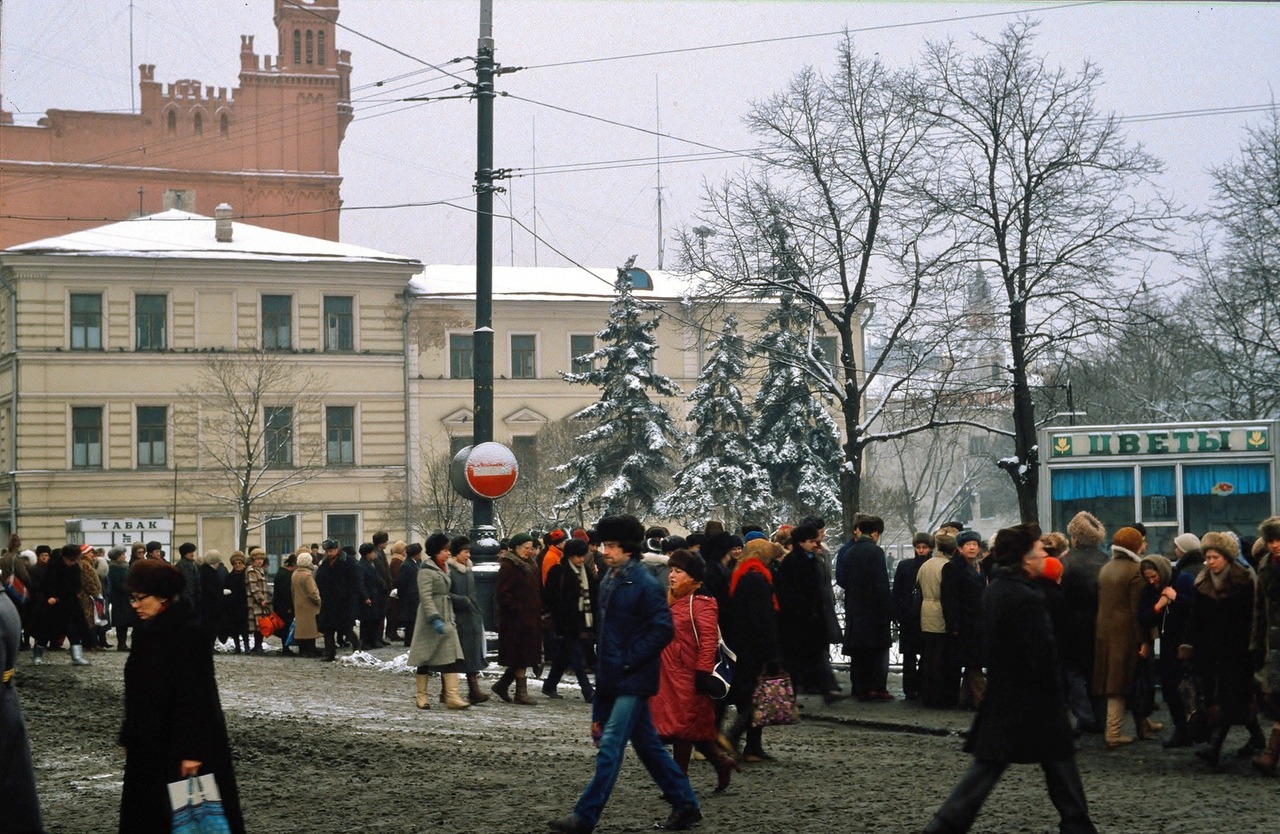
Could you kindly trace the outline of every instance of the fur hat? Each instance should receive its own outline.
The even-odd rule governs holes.
[[[1145,570],[1150,569],[1155,570],[1160,578],[1160,583],[1161,587],[1168,585],[1172,577],[1172,566],[1167,558],[1160,554],[1151,554],[1143,557],[1140,562],[1139,567],[1140,573]]]
[[[1175,547],[1184,554],[1200,549],[1200,539],[1193,534],[1189,533],[1183,533],[1175,537],[1174,542]]]
[[[1098,547],[1105,538],[1106,532],[1104,525],[1092,514],[1086,511],[1081,511],[1074,516],[1068,524],[1067,531],[1073,547]]]
[[[1263,541],[1276,540],[1280,540],[1280,516],[1273,516],[1260,523],[1258,529],[1259,539]]]
[[[1042,534],[1037,524],[1031,523],[1000,529],[996,535],[990,554],[994,563],[1003,566],[1018,566],[1022,560],[1035,546]],[[969,540],[980,541],[980,537]]]
[[[926,532],[918,532],[913,536],[912,545],[925,544],[931,549],[934,547],[935,543],[934,536]]]
[[[1211,532],[1206,533],[1200,541],[1201,549],[1207,556],[1208,550],[1213,550],[1227,557],[1228,560],[1234,560],[1238,558],[1240,551],[1238,540],[1233,536],[1224,532]]]
[[[744,546],[743,559],[753,558],[766,563],[772,561],[782,554],[782,549],[779,545],[764,538],[749,540]]]
[[[1061,579],[1064,567],[1062,561],[1056,557],[1050,556],[1046,558],[1044,567],[1041,576],[1051,581],[1057,582]]]
[[[942,554],[949,556],[955,553],[957,549],[956,539],[955,536],[945,531],[951,528],[943,528],[933,535],[935,549]]]
[[[1137,555],[1142,547],[1145,540],[1141,532],[1132,527],[1122,527],[1113,534],[1112,543],[1113,547],[1121,547],[1136,555]]]
[[[667,565],[671,568],[679,568],[697,582],[703,582],[705,577],[705,563],[701,557],[685,549],[678,549],[670,554]]]
[[[1055,531],[1051,531],[1043,535],[1041,541],[1049,557],[1056,558],[1061,557],[1069,548],[1069,543],[1063,534]]]
[[[955,539],[957,547],[961,546],[970,542],[975,542],[981,545],[982,540],[980,534],[974,530],[965,530],[956,535]]]
[[[170,599],[179,595],[185,586],[185,578],[181,572],[166,562],[159,560],[139,560],[130,567],[127,575],[126,586],[129,592],[153,596],[164,599]]]
[[[623,549],[634,556],[638,556],[642,549],[642,543],[645,537],[645,530],[642,523],[633,515],[618,515],[616,516],[607,516],[599,520],[596,528],[602,542],[618,542]]]

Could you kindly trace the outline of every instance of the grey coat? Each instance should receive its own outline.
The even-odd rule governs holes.
[[[424,559],[417,574],[417,587],[419,594],[419,604],[408,659],[408,666],[449,667],[464,657],[450,597],[451,585],[450,575],[430,559]],[[444,622],[444,632],[438,635],[432,624],[436,619]]]
[[[451,589],[450,597],[464,657],[465,670],[469,674],[476,674],[487,666],[485,635],[482,615],[477,604],[475,575],[470,564],[464,566],[451,558],[447,563]]]

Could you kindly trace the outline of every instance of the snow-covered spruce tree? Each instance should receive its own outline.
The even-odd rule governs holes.
[[[712,518],[723,521],[728,529],[737,529],[743,521],[766,522],[772,518],[769,477],[754,454],[748,438],[751,416],[743,401],[739,384],[746,371],[747,360],[745,347],[737,332],[737,318],[731,314],[726,317],[720,335],[710,346],[711,355],[701,370],[696,387],[685,399],[692,404],[687,420],[693,424],[692,435],[685,447],[685,466],[675,476],[672,490],[661,498],[656,508],[660,516],[678,520],[690,529],[700,529]]]
[[[645,517],[669,485],[673,466],[672,454],[682,443],[681,434],[666,407],[650,398],[650,393],[663,397],[678,397],[683,393],[671,379],[652,371],[658,315],[646,316],[632,290],[628,272],[634,259],[618,270],[617,299],[611,304],[609,323],[597,336],[602,345],[582,359],[591,363],[590,371],[562,374],[568,382],[597,386],[601,391],[601,399],[574,415],[574,419],[591,420],[596,426],[575,439],[582,452],[554,470],[571,476],[556,489],[562,498],[556,507],[560,511],[588,506],[598,515],[630,513]]]
[[[824,516],[830,524],[837,524],[840,513],[839,469],[841,458],[839,430],[824,404],[822,395],[815,391],[815,379],[805,370],[812,361],[811,336],[817,324],[812,315],[789,294],[782,294],[776,307],[761,322],[761,335],[751,353],[765,357],[767,364],[754,404],[755,418],[750,431],[751,445],[757,458],[763,462],[769,474],[777,521],[793,524],[807,514]]]

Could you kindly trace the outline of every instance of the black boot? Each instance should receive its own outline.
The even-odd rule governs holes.
[[[511,703],[512,701],[509,690],[511,685],[515,679],[515,673],[513,669],[508,667],[502,674],[497,682],[492,686],[492,691],[504,702]]]
[[[1193,742],[1185,725],[1176,727],[1172,736],[1162,743],[1162,748],[1167,749],[1182,748],[1192,746]]]
[[[1215,768],[1219,766],[1221,749],[1229,730],[1229,726],[1223,725],[1213,730],[1209,742],[1196,749],[1195,755],[1211,767]]]
[[[1256,719],[1245,724],[1249,734],[1248,740],[1236,752],[1236,758],[1250,758],[1264,750],[1267,746],[1267,741]]]

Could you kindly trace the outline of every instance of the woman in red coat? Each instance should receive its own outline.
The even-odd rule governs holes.
[[[659,691],[650,701],[650,710],[658,736],[673,745],[673,758],[687,775],[692,749],[697,748],[715,767],[718,777],[717,793],[729,786],[732,772],[741,768],[715,741],[717,733],[714,700],[707,693],[707,684],[714,667],[719,639],[717,602],[714,597],[699,593],[705,573],[705,564],[701,557],[679,548],[669,556],[668,597],[674,628],[674,637],[662,652]]]

